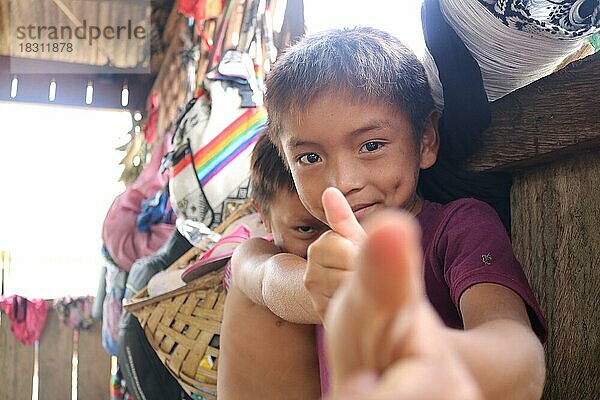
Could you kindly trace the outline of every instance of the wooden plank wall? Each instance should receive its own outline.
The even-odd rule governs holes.
[[[597,399],[600,394],[600,380],[598,376],[600,361],[600,235],[600,154],[597,152],[576,157],[572,157],[515,174],[511,197],[513,244],[517,258],[521,261],[532,286],[541,304],[549,325],[549,335],[546,347],[547,365],[547,381],[543,399]]]
[[[39,342],[39,400],[64,399],[70,399],[71,395],[73,344],[73,330],[67,328],[59,321],[55,312],[50,310],[47,317],[45,327]]]
[[[0,312],[0,400],[31,400],[32,396],[33,371],[34,367],[34,347],[25,345],[15,340],[14,336],[10,329],[10,321],[6,314]]]
[[[105,400],[109,398],[111,359],[101,345],[101,322],[96,322],[89,331],[81,331],[77,333],[59,321],[56,313],[50,305],[44,330],[40,338],[37,358],[38,374],[38,399],[43,400],[68,400],[72,399],[73,369],[73,356],[76,349],[77,361],[77,400]],[[10,321],[6,314],[0,312],[0,400],[31,400],[34,387],[35,347],[22,344],[16,340],[10,329]]]
[[[111,362],[110,357],[102,346],[101,337],[101,324],[97,321],[89,331],[80,331],[78,341],[78,358],[77,379],[78,387],[77,396],[78,400],[98,399],[103,400],[109,399],[109,382],[111,370]]]

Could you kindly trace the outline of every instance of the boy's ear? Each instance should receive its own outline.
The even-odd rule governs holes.
[[[267,213],[265,213],[263,209],[259,203],[253,199],[252,198],[252,203],[253,207],[257,210],[260,216],[261,221],[265,228],[269,233],[273,233],[272,232],[270,224],[270,221]]]
[[[424,125],[421,139],[420,158],[420,169],[426,169],[434,165],[439,149],[440,142],[438,130],[439,113],[437,111],[433,111],[426,120]]]

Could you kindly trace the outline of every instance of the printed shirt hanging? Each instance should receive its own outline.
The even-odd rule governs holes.
[[[262,105],[262,92],[257,82],[252,60],[248,54],[237,51],[229,50],[222,58],[217,69],[208,73],[205,85],[205,92],[188,103],[186,110],[178,122],[176,131],[173,137],[173,151],[166,157],[164,167],[170,167],[169,189],[172,207],[178,217],[178,222],[189,220],[202,223],[209,227],[214,227],[226,214],[226,202],[244,201],[248,194],[244,185],[249,179],[251,153],[254,145],[267,122],[267,111]]]
[[[201,222],[210,227],[219,223],[222,217],[225,199],[236,195],[236,191],[247,181],[249,174],[251,151],[266,123],[267,115],[265,107],[240,108],[240,94],[222,81],[210,81],[207,85],[211,97],[210,102],[206,93],[194,101],[180,124],[180,130],[174,148],[169,188],[172,207],[179,218]]]

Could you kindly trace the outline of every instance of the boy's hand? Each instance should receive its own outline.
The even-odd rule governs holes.
[[[366,224],[368,235],[358,255],[357,272],[344,281],[330,302],[326,315],[327,328],[326,343],[331,369],[332,384],[331,399],[454,399],[469,400],[481,398],[479,390],[471,374],[453,347],[448,332],[427,299],[423,288],[422,255],[418,225],[409,214],[396,212],[383,212]]]
[[[307,267],[304,278],[305,285],[311,295],[314,307],[323,321],[330,299],[341,283],[354,267],[360,246],[366,237],[365,231],[357,221],[348,203],[343,195],[338,189],[328,188],[323,193],[322,200],[327,222],[331,229],[310,245],[307,257]]]

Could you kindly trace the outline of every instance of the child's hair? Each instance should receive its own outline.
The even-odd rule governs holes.
[[[280,190],[285,189],[292,193],[296,191],[292,176],[280,156],[277,149],[266,134],[263,134],[257,142],[253,150],[251,158],[250,184],[251,188],[251,196],[260,206],[262,212],[268,214],[271,205]]]
[[[266,85],[266,100],[269,116],[269,133],[274,143],[278,144],[282,132],[284,121],[293,118],[301,118],[306,106],[319,95],[328,92],[338,92],[350,96],[360,103],[385,102],[407,117],[411,123],[415,138],[419,140],[426,119],[434,109],[434,103],[424,68],[414,53],[399,40],[386,32],[373,28],[357,27],[325,31],[305,38],[289,48],[285,52],[275,63],[267,78]]]

